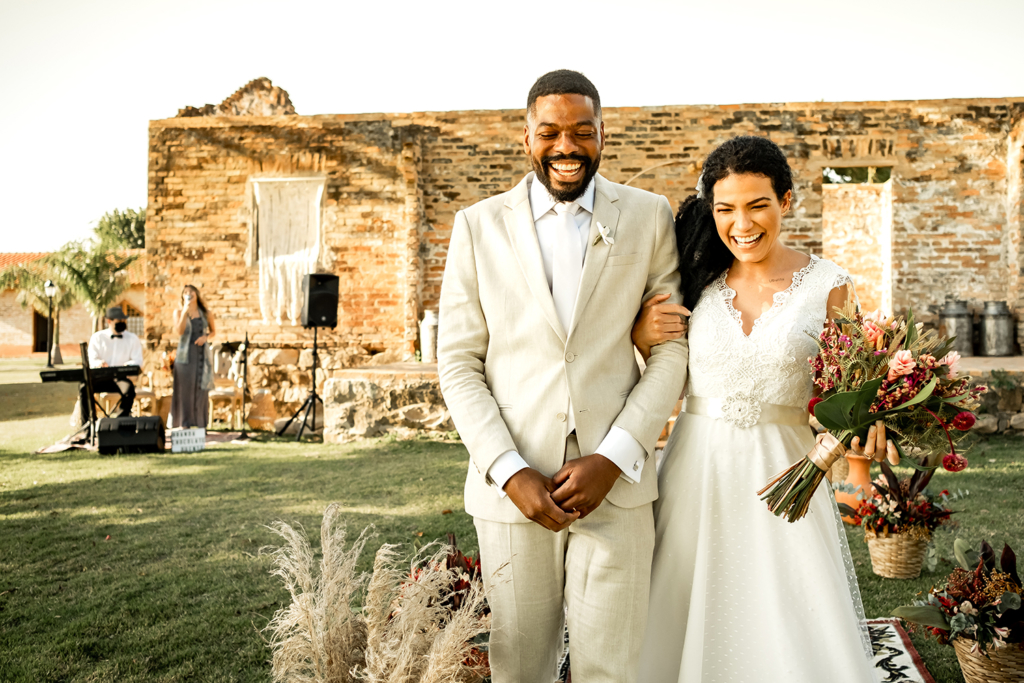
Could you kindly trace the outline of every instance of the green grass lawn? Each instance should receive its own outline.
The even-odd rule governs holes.
[[[104,457],[78,450],[39,456],[30,453],[68,432],[66,415],[17,420],[2,416],[7,407],[0,410],[0,681],[269,681],[269,652],[259,632],[288,596],[278,581],[268,575],[270,561],[259,549],[279,542],[265,525],[277,520],[300,523],[317,539],[321,513],[330,501],[340,501],[353,534],[372,522],[378,530],[378,542],[398,542],[410,547],[456,532],[464,551],[477,552],[471,518],[462,511],[462,486],[468,456],[460,443],[437,440],[378,440],[340,446],[265,439],[245,445],[221,444],[200,453]],[[940,554],[949,559],[956,534],[975,544],[984,537],[1000,549],[1005,540],[1024,554],[1024,440],[1002,436],[979,444],[965,473],[936,475],[933,487],[970,489],[970,496],[958,504],[957,527],[938,536]],[[868,616],[881,616],[942,580],[951,567],[948,559],[916,581],[898,581],[875,578],[859,528],[849,534]],[[914,635],[915,643],[939,683],[962,681],[953,651]],[[8,405],[9,387],[0,386],[0,405]]]
[[[0,359],[0,439],[2,441],[4,432],[15,427],[4,423],[9,421],[48,416],[64,415],[68,424],[77,396],[78,384],[65,382],[42,384],[38,373],[45,368],[45,359],[18,358],[16,359]],[[67,369],[72,366],[60,366]]]

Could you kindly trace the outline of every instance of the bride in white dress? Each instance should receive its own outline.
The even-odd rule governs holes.
[[[808,358],[818,350],[814,340],[835,305],[843,305],[853,290],[849,275],[834,263],[795,251],[780,242],[781,221],[792,201],[792,177],[783,152],[766,138],[740,137],[723,144],[705,161],[699,193],[685,202],[677,218],[685,303],[693,308],[689,326],[689,376],[685,409],[678,418],[666,448],[659,479],[660,497],[655,504],[656,538],[648,624],[638,680],[644,683],[818,683],[875,682],[855,575],[833,495],[821,490],[813,497],[808,515],[792,524],[770,513],[756,493],[775,475],[804,456],[814,446],[806,408],[813,390]],[[648,305],[633,332],[641,353],[674,334],[678,327],[664,324],[679,307]]]

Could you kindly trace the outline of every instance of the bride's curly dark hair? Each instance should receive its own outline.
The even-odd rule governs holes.
[[[768,138],[753,136],[740,136],[723,143],[708,156],[703,165],[702,177],[703,197],[692,195],[681,204],[675,219],[675,223],[684,305],[692,310],[704,289],[732,264],[733,256],[718,234],[712,211],[714,185],[731,174],[757,174],[768,178],[778,199],[793,189],[792,171],[782,150]]]

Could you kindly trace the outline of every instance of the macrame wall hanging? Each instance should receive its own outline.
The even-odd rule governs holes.
[[[325,183],[324,177],[276,177],[252,180],[254,211],[254,235],[258,257],[259,277],[259,302],[264,323],[275,322],[281,325],[285,318],[293,324],[298,324],[303,303],[302,282],[304,274],[315,273],[321,250],[321,205]]]

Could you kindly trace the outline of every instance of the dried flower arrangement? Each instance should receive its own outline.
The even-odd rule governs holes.
[[[318,568],[315,555],[303,531],[279,521],[270,527],[286,541],[284,546],[273,550],[275,576],[281,577],[292,601],[276,613],[266,628],[273,653],[272,676],[276,683],[476,683],[489,677],[485,642],[490,626],[478,561],[463,556],[454,545],[454,536],[449,536],[450,545],[431,542],[404,564],[397,546],[385,544],[376,551],[372,573],[357,573],[357,562],[372,534],[366,528],[352,544],[346,544],[347,534],[336,503],[326,508],[321,527],[321,557]]]
[[[988,654],[1003,649],[1019,650],[1024,656],[1024,611],[1021,600],[1022,584],[1016,566],[1016,556],[1009,546],[1005,545],[998,562],[993,549],[986,541],[981,544],[980,552],[975,552],[962,539],[956,539],[953,550],[959,565],[947,578],[945,586],[931,589],[926,599],[909,606],[898,607],[892,614],[920,625],[943,644],[951,644],[958,639],[970,641],[970,652]]]

